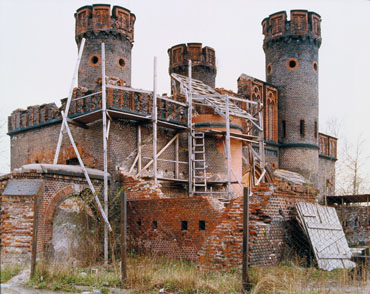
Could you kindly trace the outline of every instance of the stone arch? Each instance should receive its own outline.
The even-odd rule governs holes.
[[[68,198],[74,195],[80,195],[81,192],[89,186],[81,184],[70,184],[57,191],[53,196],[50,201],[47,205],[45,209],[42,217],[40,220],[38,230],[39,237],[38,238],[38,251],[42,252],[43,254],[47,253],[48,249],[48,245],[52,238],[53,220],[56,210],[59,206],[62,203]]]

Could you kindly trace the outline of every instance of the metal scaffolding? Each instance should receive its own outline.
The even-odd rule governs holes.
[[[108,84],[105,69],[105,44],[101,43],[102,71],[102,90],[94,93],[72,99],[73,90],[76,83],[78,69],[85,43],[85,38],[81,44],[67,101],[62,117],[63,118],[53,164],[57,164],[64,132],[67,132],[70,141],[98,207],[100,213],[105,222],[104,239],[104,261],[108,263],[108,231],[112,230],[108,220],[108,141],[110,126],[112,118],[123,118],[152,124],[153,132],[153,155],[149,162],[143,167],[142,160],[142,134],[141,125],[137,124],[137,154],[129,170],[130,174],[137,167],[136,176],[142,177],[144,171],[153,164],[153,179],[156,184],[160,180],[173,181],[184,184],[188,184],[189,195],[200,194],[217,194],[226,192],[209,191],[206,172],[204,135],[223,135],[225,139],[225,154],[227,161],[227,198],[231,200],[232,188],[232,182],[242,184],[231,167],[230,139],[242,140],[248,145],[249,155],[250,172],[253,184],[257,185],[264,179],[265,169],[264,145],[263,138],[262,105],[261,101],[254,101],[229,95],[221,94],[214,89],[197,80],[192,79],[192,67],[190,59],[188,77],[175,74],[171,75],[172,80],[179,85],[180,93],[186,99],[185,103],[170,98],[166,96],[158,95],[157,90],[157,59],[154,57],[153,82],[153,91],[144,90]],[[104,170],[104,209],[103,209],[76,145],[70,129],[68,123],[82,125],[102,119]],[[153,99],[152,113],[144,115],[108,109],[106,95],[108,88],[152,95]],[[194,105],[198,105],[210,107],[219,115],[225,119],[225,131],[210,130],[195,130],[192,120]],[[185,108],[187,112],[187,125],[178,124],[158,119],[159,100],[163,100]],[[101,108],[90,113],[68,118],[71,102],[87,98],[101,93]],[[177,133],[162,149],[157,150],[157,126],[176,129]],[[170,161],[175,163],[175,178],[158,178],[157,169],[158,160]],[[179,141],[180,133],[187,131],[188,147],[188,162],[179,160]],[[230,116],[244,119],[248,130],[244,133],[230,132]],[[159,159],[160,155],[173,143],[175,147],[175,160]],[[179,179],[179,164],[188,164],[188,179]],[[255,167],[256,163],[260,165],[262,172],[260,176],[256,178]],[[240,108],[237,103],[246,105],[245,109]],[[253,150],[252,145],[259,146],[258,151]]]

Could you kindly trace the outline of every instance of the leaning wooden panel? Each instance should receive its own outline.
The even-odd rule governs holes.
[[[308,237],[311,243],[319,268],[321,269],[330,271],[336,268],[348,268],[355,267],[355,262],[350,261],[351,253],[341,225],[338,217],[335,208],[322,206],[321,205],[302,202],[298,202],[296,206],[299,221],[305,233]]]

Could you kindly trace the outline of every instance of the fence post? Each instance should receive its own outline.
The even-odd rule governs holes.
[[[242,294],[244,294],[248,293],[250,287],[249,283],[248,266],[248,262],[249,248],[248,244],[249,240],[249,189],[251,188],[244,187],[243,192],[243,242],[242,247],[243,257],[242,270]]]
[[[124,288],[125,285],[127,280],[126,256],[127,252],[127,205],[126,192],[124,191],[122,192],[121,193],[121,218],[120,222],[121,242],[121,273],[121,288]]]

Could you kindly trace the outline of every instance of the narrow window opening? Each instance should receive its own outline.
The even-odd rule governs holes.
[[[181,221],[181,230],[184,231],[188,230],[188,221]]]
[[[314,132],[314,137],[317,138],[318,132],[318,126],[317,121],[315,121],[314,126],[314,130],[315,134]]]
[[[303,137],[305,136],[305,124],[304,120],[300,120],[300,136]]]
[[[285,138],[286,136],[286,121],[284,120],[282,120],[282,137]]]
[[[158,224],[156,220],[153,220],[152,224],[152,228],[153,230],[157,230],[158,226]]]
[[[137,223],[137,230],[140,231],[141,231],[141,226],[142,224],[140,219],[139,221],[137,221],[136,225]]]
[[[79,162],[77,158],[75,157],[73,158],[69,158],[71,159],[66,160],[66,165],[79,165]]]
[[[205,231],[206,227],[206,222],[201,220],[200,222],[199,220],[199,231]]]

